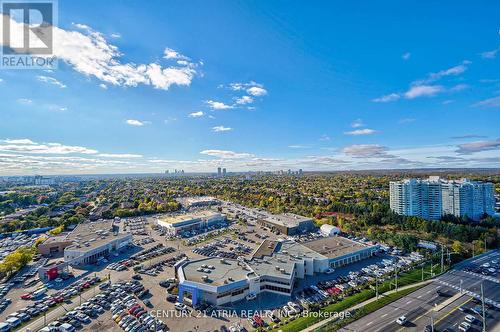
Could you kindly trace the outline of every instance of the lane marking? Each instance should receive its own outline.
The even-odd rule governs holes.
[[[382,318],[388,315],[387,313],[386,313],[382,315],[381,318]]]
[[[372,321],[369,322],[365,325],[368,326],[372,324],[374,322]]]

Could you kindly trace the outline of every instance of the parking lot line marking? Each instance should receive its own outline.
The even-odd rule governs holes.
[[[387,313],[386,313],[382,315],[381,318],[382,318],[388,315]]]
[[[423,295],[420,295],[416,298],[420,299],[422,296]]]
[[[368,326],[372,324],[374,322],[372,321],[369,322],[365,325]]]
[[[408,304],[409,304],[413,302],[414,301],[410,300],[405,303]]]

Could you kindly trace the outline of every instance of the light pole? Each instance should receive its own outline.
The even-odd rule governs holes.
[[[481,293],[482,311],[483,327],[482,331],[485,332],[486,332],[486,326],[485,311],[484,294],[483,283],[481,283]]]

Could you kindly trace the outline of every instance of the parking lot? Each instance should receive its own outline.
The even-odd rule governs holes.
[[[106,258],[100,259],[97,264],[80,268],[70,268],[71,275],[66,281],[50,283],[43,297],[43,304],[32,300],[19,300],[24,293],[36,291],[41,285],[40,281],[27,288],[16,286],[8,293],[8,298],[15,299],[0,316],[0,320],[5,320],[9,314],[22,312],[26,306],[48,305],[50,301],[62,295],[64,301],[48,307],[46,317],[40,314],[25,324],[37,330],[56,320],[60,323],[83,323],[84,330],[120,331],[132,324],[143,327],[141,320],[128,310],[136,303],[129,299],[122,303],[111,297],[112,301],[105,304],[100,293],[108,297],[108,290],[90,285],[90,291],[83,286],[92,278],[96,277],[108,282],[107,278],[111,278],[111,283],[133,287],[129,283],[139,283],[143,287],[134,294],[134,300],[146,311],[164,323],[163,329],[174,331],[222,331],[228,329],[237,330],[241,327],[250,330],[260,325],[265,326],[294,319],[314,303],[327,303],[345,292],[359,287],[375,278],[382,280],[397,267],[402,268],[422,258],[418,256],[401,257],[397,255],[383,254],[339,268],[328,274],[322,274],[298,280],[292,298],[264,292],[251,300],[243,300],[230,306],[217,308],[201,305],[196,308],[176,309],[177,291],[173,265],[185,256],[190,260],[211,257],[221,257],[232,258],[249,256],[264,239],[294,239],[300,243],[321,237],[316,233],[293,237],[273,233],[270,229],[253,224],[232,223],[229,234],[226,229],[216,229],[194,236],[195,241],[179,237],[170,237],[155,226],[155,217],[146,217],[130,221],[122,220],[120,226],[133,233],[133,244]],[[81,316],[67,317],[67,311],[76,311],[86,315],[88,319]],[[258,310],[267,312],[247,317],[250,310]],[[117,314],[125,320],[121,326],[115,322]],[[61,258],[50,258],[47,265]],[[130,296],[131,290],[122,289]],[[114,303],[115,312],[111,308]]]

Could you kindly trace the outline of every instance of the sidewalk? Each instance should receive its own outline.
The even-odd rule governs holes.
[[[333,316],[329,318],[321,321],[313,325],[312,325],[302,331],[309,332],[313,331],[316,329],[338,318]],[[423,286],[428,284],[432,282],[433,278],[428,280],[408,285],[401,287],[398,288],[398,290],[402,290],[418,286]],[[377,300],[377,299],[378,298],[374,297],[370,299],[369,299],[350,308],[343,311],[349,311],[357,309]],[[392,290],[381,294],[379,294],[379,298],[396,292],[396,290]]]

